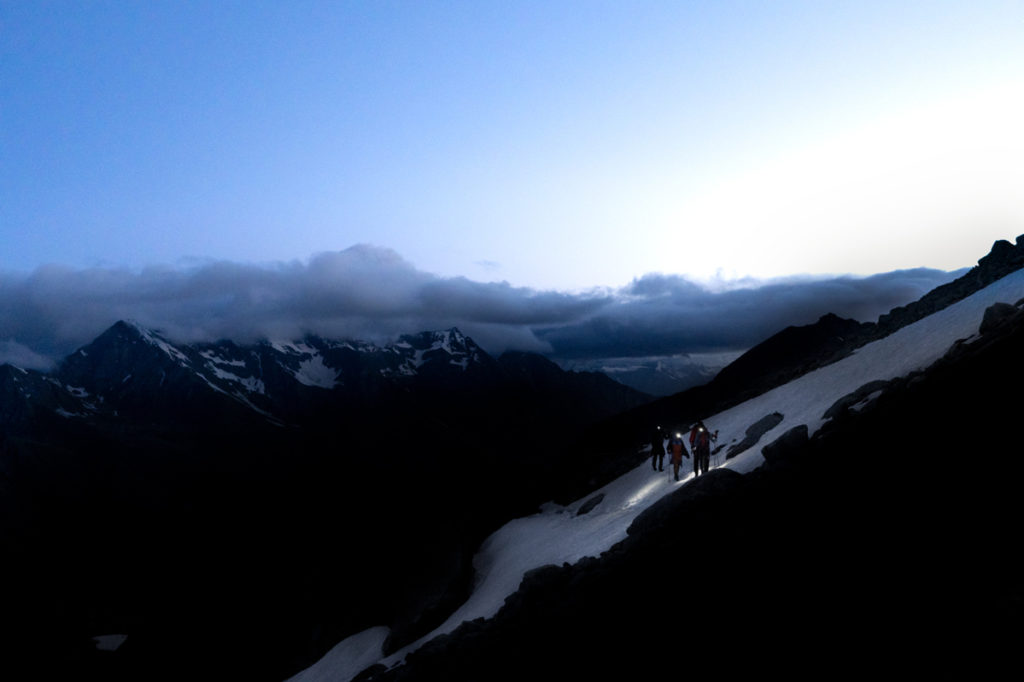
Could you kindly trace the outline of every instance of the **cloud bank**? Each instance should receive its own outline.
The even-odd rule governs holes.
[[[458,326],[494,355],[512,349],[538,351],[558,358],[633,357],[745,349],[788,325],[809,323],[828,312],[865,321],[916,298],[958,274],[926,269],[893,272],[871,277],[801,278],[711,287],[674,275],[648,274],[622,288],[573,293],[534,290],[498,282],[481,283],[464,278],[444,278],[419,270],[392,250],[359,244],[343,251],[323,253],[303,262],[262,265],[216,262],[185,268],[155,267],[137,271],[101,268],[80,270],[48,265],[27,274],[0,274],[0,362],[43,369],[88,342],[119,319],[131,319],[183,341],[294,339],[309,334],[383,342],[405,333]]]

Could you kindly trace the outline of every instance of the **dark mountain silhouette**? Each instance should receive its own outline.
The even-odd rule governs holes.
[[[0,366],[0,533],[16,595],[7,601],[2,636],[20,655],[5,658],[80,678],[97,660],[91,637],[110,632],[131,634],[116,655],[125,676],[154,679],[154,661],[161,661],[169,678],[232,673],[250,679],[277,679],[313,660],[331,643],[381,617],[394,625],[396,642],[419,635],[462,598],[469,586],[473,548],[496,526],[549,500],[558,481],[545,472],[573,454],[567,445],[582,427],[650,399],[599,374],[566,372],[540,357],[519,354],[495,360],[456,329],[404,336],[390,347],[310,337],[291,342],[182,344],[123,320],[65,359],[51,375]]]

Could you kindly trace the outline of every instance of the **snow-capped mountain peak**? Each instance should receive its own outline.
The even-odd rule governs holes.
[[[186,367],[191,364],[190,359],[156,330],[149,329],[133,321],[125,322],[142,340],[164,352],[170,359]]]
[[[242,345],[229,340],[184,344],[137,322],[121,320],[64,360],[56,373],[63,385],[72,386],[107,403],[113,409],[137,410],[154,401],[190,405],[197,395],[210,394],[226,398],[276,423],[286,423],[298,416],[309,400],[325,400],[327,395],[302,397],[307,392],[338,392],[337,400],[359,401],[365,393],[378,395],[418,381],[444,381],[464,374],[472,366],[491,366],[495,362],[468,337],[455,328],[403,336],[387,347],[356,340],[329,340],[311,334],[299,339],[282,339]]]
[[[438,363],[455,366],[465,371],[472,364],[482,362],[485,354],[472,340],[455,327],[447,330],[423,332],[416,335],[404,335],[391,349],[404,356],[403,373],[416,372],[429,363]]]

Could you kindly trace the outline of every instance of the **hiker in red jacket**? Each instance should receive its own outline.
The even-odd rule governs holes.
[[[691,430],[689,439],[694,456],[693,458],[694,476],[697,477],[702,473],[707,474],[710,463],[710,443],[717,440],[718,431],[711,433],[704,424],[702,420],[698,420]]]
[[[679,479],[679,469],[683,456],[690,458],[686,450],[681,433],[675,433],[669,443],[669,453],[671,457],[671,461],[673,466],[674,478],[677,482]]]

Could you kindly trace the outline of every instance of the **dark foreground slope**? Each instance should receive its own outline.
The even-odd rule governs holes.
[[[544,469],[575,454],[566,445],[578,429],[648,399],[602,375],[566,372],[540,357],[520,354],[494,360],[455,330],[408,337],[389,351],[307,338],[298,345],[173,344],[155,332],[121,322],[66,360],[54,376],[0,365],[0,679],[202,680],[207,679],[281,680],[312,664],[339,640],[372,625],[389,624],[396,647],[431,630],[464,599],[472,580],[471,558],[479,542],[507,520],[530,512],[553,495],[560,481]],[[297,370],[312,357],[329,361],[345,381],[330,389],[297,381]],[[128,635],[116,653],[96,651],[94,635]]]
[[[959,669],[976,676],[1015,657],[1024,628],[1024,561],[1017,550],[1024,520],[1024,459],[1020,458],[1019,402],[1014,394],[1024,380],[1024,313],[1004,310],[979,341],[961,345],[927,371],[895,382],[862,412],[844,411],[812,439],[796,430],[766,450],[767,465],[746,476],[721,469],[667,497],[636,520],[627,539],[596,559],[533,571],[493,620],[472,622],[410,655],[406,665],[391,671],[369,670],[364,677],[376,680],[494,680],[637,679],[654,672],[735,674],[781,672],[824,679],[851,672],[919,675]]]

